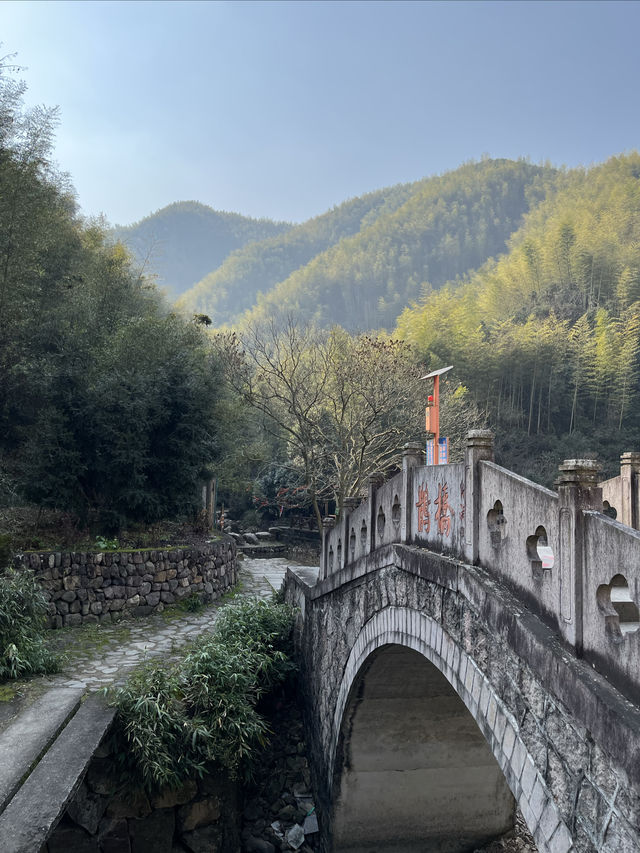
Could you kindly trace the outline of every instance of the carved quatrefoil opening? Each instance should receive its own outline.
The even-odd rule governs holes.
[[[539,526],[533,535],[529,536],[526,541],[527,552],[534,574],[544,571],[551,571],[554,565],[555,559],[553,551],[549,544],[546,530],[543,526]]]
[[[603,514],[615,520],[617,517],[617,511],[615,507],[610,505],[609,501],[603,501]]]
[[[368,531],[366,523],[363,520],[360,532],[360,539],[362,551],[366,553],[367,547],[367,535]]]
[[[611,580],[609,584],[600,585],[597,590],[596,595],[598,607],[605,617],[605,631],[615,641],[621,642],[627,634],[635,633],[640,627],[640,611],[631,596],[627,580],[622,574],[617,574]]]
[[[354,560],[355,556],[356,540],[356,536],[354,528],[352,526],[349,541],[349,549],[352,561]]]
[[[391,514],[392,524],[396,527],[400,526],[401,516],[401,505],[399,499],[395,494]]]
[[[333,548],[331,545],[329,549],[328,562],[328,568],[330,573],[333,569],[334,557],[334,553]]]
[[[382,540],[384,536],[384,532],[386,520],[386,517],[384,512],[382,506],[380,506],[377,516],[377,533],[378,539]]]
[[[507,522],[503,512],[503,506],[501,501],[497,500],[492,508],[487,514],[487,524],[489,529],[491,545],[495,547],[499,546],[507,536]]]

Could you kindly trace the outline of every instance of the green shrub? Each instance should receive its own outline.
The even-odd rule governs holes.
[[[9,565],[11,557],[11,538],[9,534],[5,533],[0,533],[0,570],[4,569],[5,567]]]
[[[59,667],[57,658],[47,648],[44,638],[48,605],[43,592],[29,572],[8,569],[0,575],[0,680],[11,678],[15,679],[24,675],[55,672]]]
[[[115,730],[117,752],[122,770],[130,780],[153,792],[166,785],[177,787],[193,776],[201,776],[212,762],[227,769],[234,776],[250,774],[252,758],[257,750],[267,742],[268,726],[256,707],[262,697],[285,679],[295,668],[290,656],[294,610],[289,606],[257,600],[246,600],[223,607],[215,632],[201,636],[174,666],[149,663],[132,676],[125,685],[112,691],[112,702],[118,709]]]

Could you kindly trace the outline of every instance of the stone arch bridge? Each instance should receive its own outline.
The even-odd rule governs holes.
[[[386,483],[372,476],[367,501],[348,504],[338,524],[326,520],[320,573],[289,569],[284,594],[300,607],[299,641],[308,734],[325,851],[364,853],[461,853],[472,850],[512,827],[517,804],[542,853],[640,851],[640,624],[637,605],[640,595],[640,533],[604,515],[595,462],[575,459],[561,466],[556,494],[495,465],[490,432],[470,432],[464,463],[424,467],[418,447],[406,446],[402,472]]]

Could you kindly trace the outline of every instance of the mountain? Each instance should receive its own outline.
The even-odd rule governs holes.
[[[349,200],[327,212],[289,230],[281,235],[249,245],[232,253],[219,268],[212,271],[178,300],[178,306],[188,311],[208,314],[216,326],[232,323],[255,304],[256,300],[286,279],[295,271],[306,266],[317,256],[338,243],[341,239],[355,234],[374,223],[377,219],[397,209],[412,195],[414,184],[405,184],[377,191]]]
[[[116,226],[111,232],[112,239],[121,241],[130,249],[139,265],[143,267],[146,274],[155,275],[159,286],[166,289],[170,297],[174,299],[212,270],[219,266],[230,253],[250,243],[284,233],[292,226],[288,223],[276,222],[266,219],[252,219],[238,214],[218,211],[197,202],[174,202],[130,226]]]
[[[559,459],[597,453],[603,460],[615,460],[623,450],[636,449],[640,406],[638,381],[640,376],[640,154],[634,152],[591,168],[563,172],[509,241],[508,252],[469,275],[465,282],[452,282],[402,313],[396,331],[433,364],[454,364],[458,379],[470,388],[487,413],[497,436],[497,447],[504,465],[551,484]]]
[[[546,184],[553,179],[554,170],[520,161],[488,160],[465,165],[444,175],[425,179],[415,184],[409,198],[395,210],[386,210],[373,222],[365,223],[357,234],[343,239],[274,287],[247,317],[254,320],[274,310],[293,310],[298,315],[325,325],[339,324],[354,332],[378,328],[392,329],[399,314],[410,302],[481,265],[489,258],[505,251],[509,237],[520,225],[525,214],[545,193]]]
[[[178,304],[187,310],[208,313],[216,325],[244,320],[253,320],[281,310],[326,326],[337,323],[354,332],[383,327],[391,329],[402,310],[423,294],[482,265],[488,258],[505,251],[509,236],[521,225],[524,214],[545,195],[547,186],[554,178],[555,170],[521,161],[490,160],[467,164],[447,174],[385,189],[350,201],[271,240],[253,244],[232,254],[222,265],[182,296]]]

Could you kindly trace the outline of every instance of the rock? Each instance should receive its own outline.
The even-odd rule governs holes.
[[[131,849],[128,831],[128,826],[127,821],[123,818],[114,819],[110,818],[106,818],[100,822],[98,840],[102,853],[130,853]]]
[[[213,825],[194,830],[183,834],[182,837],[183,842],[191,853],[225,853],[223,833],[220,827]]]
[[[106,809],[107,801],[99,795],[92,792],[87,788],[85,784],[82,784],[71,802],[67,805],[67,812],[70,818],[77,824],[85,829],[91,835],[95,835],[97,831],[99,823]]]
[[[173,842],[173,837],[175,825],[175,817],[173,809],[157,810],[143,819],[135,819],[129,820],[129,832],[131,839],[131,853],[171,853]]]
[[[48,840],[48,849],[49,853],[80,853],[99,853],[97,840],[88,836],[84,830],[76,826],[67,826],[59,825]]]
[[[297,850],[304,842],[305,838],[304,830],[301,825],[296,824],[286,833],[286,840],[292,848]]]
[[[244,810],[243,815],[245,820],[254,821],[259,819],[262,815],[262,810],[259,804],[256,800],[251,800],[247,805]]]
[[[291,805],[285,805],[280,811],[278,815],[281,820],[292,822],[297,811],[295,807]]]
[[[248,853],[275,853],[275,848],[273,844],[265,840],[251,836],[245,841],[244,850]]]
[[[184,806],[179,810],[179,823],[182,831],[187,832],[214,822],[218,820],[221,812],[219,799],[215,795],[195,802]]]
[[[190,780],[178,789],[164,788],[152,801],[153,808],[169,808],[187,803],[197,795],[197,785],[195,781]]]
[[[142,793],[116,796],[109,801],[106,811],[107,817],[118,818],[141,818],[145,817],[151,813],[151,806],[147,797]]]

